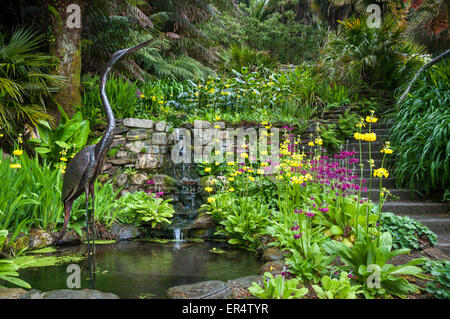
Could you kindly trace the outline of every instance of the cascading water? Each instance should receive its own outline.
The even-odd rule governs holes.
[[[191,224],[197,214],[197,208],[196,199],[198,199],[197,193],[198,185],[200,181],[195,175],[195,171],[190,163],[189,155],[183,146],[181,146],[178,151],[178,155],[181,160],[179,164],[173,163],[173,177],[176,181],[176,184],[178,189],[175,200],[171,203],[174,205],[176,212],[172,223],[172,227],[174,239],[178,242],[183,239],[183,228],[185,228]],[[179,140],[183,140],[184,136],[176,131],[176,133],[179,137]]]

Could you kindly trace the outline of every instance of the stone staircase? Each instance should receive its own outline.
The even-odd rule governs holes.
[[[438,236],[438,243],[437,247],[450,255],[450,205],[441,202],[420,198],[416,195],[410,193],[409,189],[398,188],[392,174],[392,161],[387,161],[384,166],[390,173],[389,178],[383,178],[382,182],[382,186],[387,188],[393,196],[390,196],[383,206],[383,212],[390,212],[401,215],[406,215],[420,222],[431,229]],[[380,168],[383,154],[380,151],[385,141],[389,139],[389,133],[387,123],[374,123],[371,130],[376,133],[377,137],[376,142],[371,143],[372,157],[375,163],[375,168]],[[368,180],[370,172],[368,165],[369,155],[367,142],[363,142],[362,153],[362,160],[365,165],[363,176],[368,181],[364,184],[369,190],[369,184]],[[379,178],[372,178],[371,197],[373,201],[378,202],[379,196]],[[353,139],[348,141],[347,149],[359,152],[359,145],[357,141]],[[362,196],[367,197],[369,192],[365,192]],[[360,173],[358,168],[357,173]]]

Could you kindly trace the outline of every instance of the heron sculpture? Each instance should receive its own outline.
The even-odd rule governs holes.
[[[95,241],[94,218],[95,214],[94,209],[95,198],[94,189],[94,184],[96,179],[102,171],[107,153],[110,148],[114,138],[115,132],[115,118],[106,94],[106,84],[108,75],[115,63],[124,56],[132,53],[144,47],[156,39],[152,39],[131,48],[120,50],[114,53],[102,77],[100,85],[101,100],[107,119],[107,128],[102,138],[97,144],[88,146],[78,152],[68,164],[64,176],[62,192],[62,199],[64,206],[65,214],[63,227],[55,237],[58,244],[62,244],[62,239],[66,231],[71,213],[73,203],[84,191],[86,202],[86,227],[88,251],[88,257],[91,281],[93,273],[95,277]],[[90,195],[92,199],[92,214],[89,214],[89,209],[88,204]],[[94,253],[91,255],[90,244],[90,239],[92,231],[92,241]]]

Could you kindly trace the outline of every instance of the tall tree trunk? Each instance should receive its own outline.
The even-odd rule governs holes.
[[[55,97],[56,102],[59,103],[64,110],[69,115],[73,115],[75,111],[75,106],[82,104],[81,103],[81,16],[87,0],[48,0],[48,8],[51,19],[53,35],[53,40],[51,44],[50,52],[59,59],[59,64],[56,69],[56,74],[67,77],[67,84],[59,91]],[[73,4],[78,5],[80,9],[79,22],[77,25],[77,11],[71,11],[67,12],[69,8],[74,8]],[[53,113],[59,118],[59,113],[56,109]]]

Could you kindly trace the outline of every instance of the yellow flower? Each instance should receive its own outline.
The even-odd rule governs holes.
[[[204,171],[206,172],[210,172],[211,171],[211,167],[206,167]]]
[[[228,84],[226,84],[225,87],[228,88],[231,86]]]
[[[68,161],[67,160],[67,158],[65,157],[61,157],[60,160],[64,162]]]
[[[376,177],[380,177],[379,178],[383,177],[387,178],[389,176],[389,172],[384,168],[378,168],[380,169],[376,169],[373,174],[375,178]]]
[[[23,154],[23,151],[19,149],[18,150],[14,150],[13,153],[14,155],[19,156]]]
[[[230,181],[234,181],[234,178],[230,177],[227,179]]]
[[[220,125],[215,125],[214,128],[219,129],[220,129]]]
[[[323,143],[322,139],[321,138],[317,138],[316,140],[315,138],[315,144],[320,145],[324,144]]]
[[[257,172],[257,174],[262,175],[264,174],[264,170],[262,169],[258,169]]]
[[[368,142],[372,142],[376,141],[376,134],[372,132],[373,133],[366,133],[361,135],[361,139]]]
[[[221,120],[222,119],[218,116],[216,116],[215,119],[217,121]]]
[[[0,134],[0,138],[4,136],[3,134]]]
[[[142,94],[141,93],[140,98],[145,98],[145,96],[146,95]]]
[[[366,122],[371,123],[376,123],[378,120],[379,119],[375,117],[374,118],[372,114],[371,116],[367,116],[366,118]]]
[[[207,201],[209,202],[207,203],[211,203],[215,202],[216,199],[213,197],[208,197]]]
[[[15,169],[20,169],[21,168],[21,164],[17,163],[15,164],[10,164],[9,167]]]
[[[227,165],[229,166],[233,166],[234,164],[234,162],[228,162]]]
[[[235,189],[232,187],[228,189],[229,192],[233,192]]]
[[[218,150],[216,150],[215,153],[216,155],[220,155],[218,154],[222,153]]]
[[[213,188],[211,187],[205,187],[205,191],[210,192],[214,191],[213,190]]]
[[[253,182],[254,180],[255,182],[255,178],[251,177],[253,176],[248,176],[248,179]]]
[[[211,88],[208,92],[212,94],[216,93],[215,92],[215,89],[213,88]]]
[[[314,142],[310,141],[308,144],[308,146],[314,146]]]
[[[241,156],[241,158],[248,158],[248,154],[246,153],[242,153]]]

